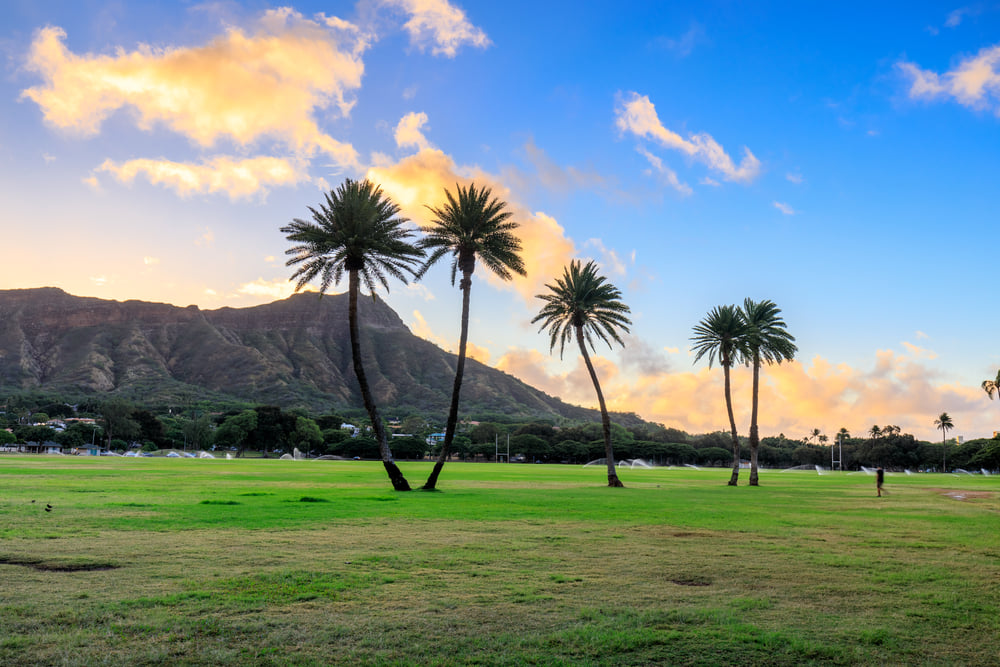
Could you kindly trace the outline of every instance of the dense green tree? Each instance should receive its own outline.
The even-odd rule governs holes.
[[[710,369],[717,357],[724,373],[724,389],[727,412],[730,424],[732,442],[733,462],[730,479],[727,485],[736,486],[738,482],[740,459],[740,444],[732,404],[730,368],[745,356],[745,342],[747,327],[743,313],[734,305],[716,306],[706,317],[693,328],[692,350],[695,354],[694,363],[707,356]]]
[[[546,284],[549,293],[535,296],[546,303],[531,323],[542,321],[541,330],[550,329],[550,352],[554,349],[556,342],[560,342],[560,357],[562,358],[566,342],[575,337],[597,395],[601,414],[608,474],[608,486],[615,487],[623,486],[616,472],[611,434],[611,422],[597,375],[587,350],[588,345],[595,350],[594,337],[599,338],[611,347],[612,340],[625,347],[618,331],[628,333],[631,322],[628,317],[629,307],[621,301],[621,292],[598,273],[596,263],[591,260],[585,266],[578,260],[573,260],[554,284]]]
[[[712,466],[722,464],[727,460],[732,458],[732,452],[728,449],[717,447],[708,447],[695,450],[697,463],[703,465]]]
[[[318,426],[315,421],[307,417],[296,416],[295,429],[292,435],[293,443],[300,451],[305,450],[307,455],[311,454],[312,450],[320,446],[323,442],[323,436]]]
[[[445,255],[452,255],[451,282],[454,286],[457,274],[461,274],[459,285],[462,295],[461,331],[455,376],[444,438],[439,456],[423,488],[433,491],[442,468],[450,453],[457,426],[459,402],[467,350],[472,279],[477,260],[502,280],[511,280],[515,274],[526,275],[524,263],[520,255],[521,245],[515,233],[518,224],[510,219],[513,215],[504,201],[494,197],[489,187],[476,188],[474,182],[466,188],[456,184],[457,197],[445,189],[447,202],[441,207],[429,207],[434,216],[431,226],[421,227],[426,235],[420,242],[421,247],[431,252],[420,271],[421,275],[432,265]]]
[[[113,438],[118,438],[126,440],[140,436],[140,424],[132,417],[136,407],[131,403],[121,398],[112,398],[101,404],[100,411],[102,418],[102,425],[109,449]]]
[[[0,446],[4,446],[13,444],[17,441],[17,437],[10,431],[4,429],[0,429]]]
[[[399,215],[399,206],[367,179],[360,182],[348,179],[335,190],[327,194],[325,203],[317,209],[309,207],[313,221],[294,219],[292,223],[281,228],[287,239],[296,244],[285,253],[292,256],[286,265],[298,267],[292,276],[298,291],[318,277],[321,297],[332,285],[338,285],[346,272],[348,279],[349,307],[349,325],[353,364],[363,401],[374,430],[384,468],[395,490],[410,490],[410,486],[394,461],[385,430],[363,367],[358,316],[358,300],[362,281],[374,298],[378,282],[388,291],[388,275],[406,282],[405,270],[415,274],[413,266],[426,253],[409,242],[412,232],[404,224],[408,221]]]
[[[258,413],[254,410],[250,409],[228,417],[217,427],[214,436],[215,448],[236,448],[239,452],[243,449],[248,438],[252,432],[256,430],[258,422]]]
[[[212,427],[212,419],[207,415],[202,415],[194,419],[185,420],[182,424],[182,428],[185,440],[185,448],[195,450],[202,449],[206,449],[211,445],[213,432]]]
[[[132,419],[138,424],[138,430],[137,439],[145,441],[151,441],[160,446],[164,445],[166,440],[166,433],[164,425],[156,415],[151,411],[147,409],[135,409],[132,414]]]
[[[518,434],[511,437],[510,445],[512,454],[522,454],[530,461],[546,461],[552,451],[552,447],[547,440],[538,436],[530,434]]]

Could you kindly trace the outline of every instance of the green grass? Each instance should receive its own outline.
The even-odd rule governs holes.
[[[448,464],[436,493],[393,493],[379,463],[318,461],[65,458],[0,456],[0,664],[114,664],[647,665],[996,664],[1000,653],[1000,476],[890,475],[887,498],[874,498],[874,479],[864,475],[762,471],[760,488],[727,488],[728,470],[622,470],[627,489],[608,489],[600,467]],[[430,464],[402,464],[412,484],[421,482]]]

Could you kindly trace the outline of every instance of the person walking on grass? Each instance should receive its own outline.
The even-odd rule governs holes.
[[[884,470],[880,465],[876,470],[877,497],[881,497],[883,492],[884,478]]]

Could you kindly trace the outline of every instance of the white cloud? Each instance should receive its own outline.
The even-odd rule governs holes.
[[[1000,116],[1000,74],[997,70],[1000,65],[1000,44],[981,49],[976,55],[963,58],[958,65],[950,70],[941,74],[929,70],[925,70],[913,63],[902,61],[896,63],[896,67],[910,83],[908,94],[911,99],[930,99],[950,98],[964,106],[978,110],[989,109]]]
[[[654,106],[647,96],[643,96],[631,91],[620,101],[616,110],[616,124],[622,132],[628,131],[641,138],[648,138],[666,148],[679,151],[691,158],[701,162],[721,175],[725,180],[741,182],[751,182],[760,172],[760,161],[745,147],[744,156],[738,167],[715,139],[706,133],[690,134],[687,139],[668,129],[661,123]]]
[[[408,14],[410,18],[403,26],[410,36],[411,44],[422,50],[430,46],[433,55],[442,55],[453,58],[462,45],[468,44],[478,48],[486,48],[492,43],[482,30],[469,22],[463,10],[450,4],[447,0],[381,0],[381,4],[399,9]]]
[[[269,187],[293,185],[310,179],[303,167],[285,158],[263,157],[237,160],[224,156],[218,156],[196,164],[175,162],[164,160],[137,159],[118,164],[108,159],[96,170],[110,173],[121,182],[131,184],[137,175],[143,174],[153,185],[162,185],[174,190],[183,197],[195,194],[224,193],[234,200],[267,193]]]
[[[791,206],[786,203],[774,201],[772,205],[785,215],[791,216],[797,213]]]
[[[411,147],[420,150],[433,148],[424,135],[421,129],[428,123],[428,117],[426,113],[422,112],[416,113],[412,112],[407,114],[400,120],[395,129],[394,136],[397,146],[401,148],[407,148]]]
[[[143,264],[147,266],[151,266],[156,265],[160,263],[160,259],[155,257],[145,256],[143,259]]]
[[[256,297],[265,297],[277,300],[286,298],[295,293],[295,282],[283,278],[268,281],[262,278],[259,278],[254,281],[242,284],[237,290],[238,294]],[[312,291],[307,288],[306,291]]]
[[[637,147],[637,151],[645,157],[652,167],[655,172],[660,175],[661,179],[673,188],[679,193],[685,196],[691,195],[693,191],[686,183],[682,183],[675,172],[671,169],[663,164],[662,159],[641,147]],[[717,186],[717,183],[713,181]]]
[[[799,173],[795,172],[788,172],[785,179],[792,183],[797,185],[802,184],[804,180],[803,176]]]
[[[112,55],[71,53],[65,45],[66,31],[52,25],[36,32],[25,67],[42,78],[42,83],[22,91],[22,97],[38,104],[48,125],[86,137],[100,134],[105,120],[120,110],[130,110],[133,122],[144,131],[164,129],[188,139],[198,150],[211,150],[222,144],[234,144],[242,148],[260,144],[292,155],[285,164],[297,163],[295,180],[285,176],[261,179],[257,173],[241,181],[237,188],[264,187],[270,182],[283,185],[301,180],[300,168],[318,152],[326,155],[337,169],[358,168],[358,156],[353,147],[319,130],[316,115],[348,116],[354,104],[352,94],[360,88],[364,67],[361,57],[370,39],[350,23],[320,14],[311,20],[288,8],[265,11],[250,29],[232,27],[205,44],[191,47],[156,47],[140,43],[132,52],[119,47]],[[181,191],[228,191],[206,181],[232,181],[233,175],[211,176],[208,169],[250,161],[219,157],[203,160],[199,170],[181,174],[174,161],[161,159],[129,161],[151,174],[155,164],[174,165],[175,175],[160,181]]]

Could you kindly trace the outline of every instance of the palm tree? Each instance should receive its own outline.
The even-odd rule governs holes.
[[[575,336],[596,392],[601,412],[608,476],[608,487],[623,487],[616,473],[611,437],[610,420],[601,388],[587,349],[587,343],[594,350],[594,336],[611,346],[611,339],[624,346],[618,331],[629,332],[629,307],[620,301],[621,292],[597,273],[597,267],[593,259],[583,266],[579,260],[572,260],[556,283],[546,285],[550,293],[535,296],[546,303],[531,323],[542,321],[540,330],[550,329],[550,353],[558,340],[562,359],[566,342]]]
[[[881,428],[877,425],[873,425],[868,432],[873,442],[882,436],[882,432]]]
[[[935,427],[942,430],[943,437],[942,441],[943,457],[943,471],[947,472],[946,463],[946,431],[955,427],[949,415],[944,411],[934,422]]]
[[[433,490],[445,462],[449,458],[458,420],[459,396],[463,379],[468,337],[470,296],[473,275],[478,257],[486,267],[503,280],[511,280],[514,274],[526,275],[524,263],[520,255],[521,245],[514,233],[519,224],[509,220],[513,213],[506,210],[507,203],[493,197],[488,186],[477,190],[474,183],[467,188],[457,185],[457,199],[446,189],[447,204],[440,208],[428,207],[434,215],[433,226],[421,228],[427,235],[419,243],[420,247],[433,250],[418,273],[418,277],[443,256],[450,253],[453,257],[451,269],[451,282],[453,286],[458,272],[462,275],[459,287],[462,292],[461,332],[454,384],[444,439],[439,456],[424,486],[423,490]]]
[[[1000,399],[1000,371],[998,371],[997,376],[995,380],[984,380],[981,385],[983,389],[988,395],[991,401],[995,391]]]
[[[743,343],[746,330],[746,325],[740,310],[734,305],[716,306],[693,330],[695,335],[691,338],[694,344],[692,350],[695,354],[695,363],[707,354],[710,369],[717,356],[723,369],[725,397],[733,444],[733,468],[728,485],[737,486],[740,462],[740,445],[732,407],[730,369],[743,355]]]
[[[312,221],[296,219],[281,229],[289,241],[297,244],[285,252],[293,257],[285,263],[289,266],[300,265],[292,275],[298,291],[314,279],[319,278],[321,297],[331,285],[339,284],[346,271],[348,278],[349,306],[349,324],[353,363],[361,394],[378,442],[383,463],[394,489],[410,490],[408,483],[393,460],[383,425],[368,384],[362,362],[358,316],[358,297],[362,280],[374,299],[377,281],[388,291],[388,275],[406,282],[404,270],[415,274],[413,266],[425,255],[424,251],[408,242],[413,232],[404,226],[407,220],[399,216],[399,207],[375,185],[366,179],[360,182],[348,179],[335,190],[326,194],[325,201],[318,210],[311,207]]]
[[[751,418],[749,439],[751,458],[750,486],[758,486],[758,467],[757,462],[759,443],[758,423],[759,375],[761,363],[771,364],[793,359],[797,349],[794,343],[795,338],[787,332],[784,320],[780,317],[781,311],[771,300],[756,302],[748,298],[744,302],[742,313],[747,327],[744,360],[751,364],[753,369]]]

